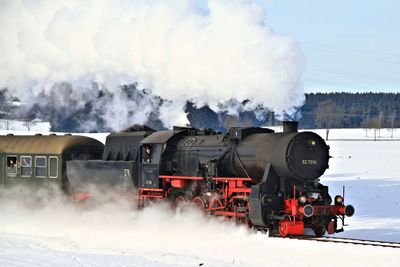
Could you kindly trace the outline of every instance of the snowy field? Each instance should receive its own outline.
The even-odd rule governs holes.
[[[3,192],[0,201],[0,266],[284,266],[295,264],[307,266],[338,266],[397,266],[400,261],[400,250],[396,249],[338,244],[320,243],[305,241],[269,238],[262,234],[251,232],[243,227],[234,226],[216,219],[207,218],[195,210],[173,211],[165,205],[156,205],[140,211],[133,209],[134,203],[123,201],[99,205],[94,208],[85,209],[73,205],[59,196],[46,197],[17,192],[23,196],[15,200],[16,192]],[[400,242],[400,141],[341,141],[327,141],[331,148],[330,168],[321,179],[322,183],[329,185],[331,195],[341,194],[343,184],[346,188],[345,203],[354,205],[356,212],[354,217],[347,219],[348,225],[340,236]],[[364,139],[366,133],[364,129],[345,130],[331,130],[332,139],[342,139],[347,136],[356,139]],[[105,134],[93,134],[99,140],[104,141]],[[394,135],[399,138],[400,130],[395,128]],[[320,135],[325,136],[325,130],[319,130]]]
[[[400,242],[400,141],[328,141],[331,148],[331,155],[330,168],[321,179],[322,182],[330,187],[331,194],[339,194],[342,190],[342,186],[346,185],[346,202],[355,206],[356,210],[355,216],[346,220],[350,225],[340,236],[352,237]]]

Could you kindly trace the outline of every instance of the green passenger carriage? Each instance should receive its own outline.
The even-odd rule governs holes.
[[[55,185],[65,191],[69,190],[69,182],[66,175],[66,161],[70,160],[79,159],[85,160],[90,159],[100,159],[103,151],[103,144],[95,139],[83,136],[61,135],[52,134],[48,136],[43,136],[39,134],[30,136],[15,136],[10,134],[6,136],[0,136],[0,187],[10,187],[16,185],[22,185],[37,186],[41,187],[51,185]]]

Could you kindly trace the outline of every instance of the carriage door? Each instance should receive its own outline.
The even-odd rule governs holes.
[[[141,147],[141,173],[140,177],[139,186],[145,188],[159,188],[159,168],[162,148],[162,144],[143,144]]]
[[[5,185],[5,172],[6,170],[4,166],[4,155],[0,155],[0,187],[4,187]]]

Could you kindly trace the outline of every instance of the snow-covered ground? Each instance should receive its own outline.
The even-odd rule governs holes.
[[[336,194],[341,193],[343,184],[346,188],[346,202],[355,206],[356,210],[355,216],[347,220],[348,226],[345,232],[338,235],[343,236],[400,242],[400,141],[379,141],[375,142],[365,141],[329,141],[331,152],[330,168],[321,179],[322,182],[330,187],[331,194]]]
[[[50,123],[48,122],[37,121],[35,120],[28,122],[12,120],[7,120],[1,119],[0,122],[0,131],[5,132],[19,132],[27,134],[33,134],[36,132],[48,132],[50,129]]]
[[[400,261],[400,250],[396,249],[338,244],[320,243],[305,241],[269,238],[260,233],[250,232],[245,228],[232,225],[215,218],[211,219],[194,210],[173,211],[165,205],[157,205],[138,211],[132,207],[132,203],[124,201],[101,205],[95,208],[84,209],[73,205],[59,197],[41,198],[41,205],[32,204],[37,197],[24,193],[20,199],[11,199],[9,195],[18,195],[14,192],[5,192],[0,200],[0,266],[201,266],[265,266],[285,266],[294,264],[308,266],[397,266]],[[355,205],[356,215],[346,221],[348,225],[340,236],[393,241],[400,242],[400,141],[327,141],[331,148],[330,168],[321,179],[321,183],[328,184],[332,195],[341,194],[343,184],[346,188],[346,203]],[[344,137],[354,139],[365,139],[365,129],[343,130],[331,130],[330,137],[336,135],[338,140]],[[95,134],[94,136],[103,142],[106,134]],[[400,130],[394,129],[398,139]],[[321,136],[325,135],[324,130],[319,130]]]

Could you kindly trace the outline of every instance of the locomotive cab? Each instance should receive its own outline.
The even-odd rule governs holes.
[[[151,143],[143,143],[140,147],[140,160],[141,164],[140,169],[140,173],[139,186],[143,188],[159,188],[159,173],[161,157],[162,149],[163,144]]]
[[[161,185],[160,182],[160,174],[165,174],[167,167],[166,165],[172,161],[167,160],[170,156],[167,149],[168,146],[172,146],[174,142],[182,136],[187,134],[187,130],[174,130],[172,131],[159,131],[154,133],[143,139],[140,143],[140,160],[141,164],[140,164],[139,187],[145,189],[159,189]]]

